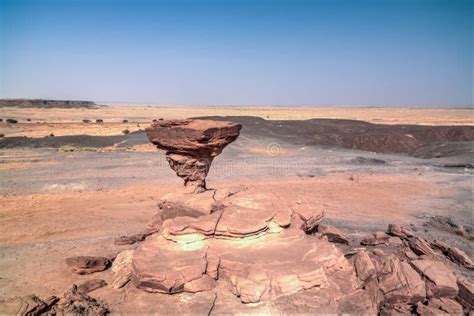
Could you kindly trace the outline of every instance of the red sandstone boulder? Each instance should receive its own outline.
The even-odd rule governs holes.
[[[434,257],[436,257],[436,254],[429,244],[426,240],[422,238],[417,237],[415,238],[410,240],[409,243],[410,248],[412,249],[414,253],[421,256],[422,255]]]
[[[411,263],[414,268],[421,274],[426,278],[427,297],[432,297],[438,298],[445,297],[449,297],[454,298],[458,293],[458,289],[456,277],[450,269],[446,267],[443,263],[439,261],[425,260],[415,260],[411,262]]]
[[[406,262],[401,261],[393,255],[383,258],[381,267],[379,271],[380,275],[379,280],[380,289],[385,297],[387,303],[415,303],[424,299],[426,295],[426,286],[420,275]]]
[[[466,253],[459,249],[455,247],[450,246],[446,243],[439,240],[435,240],[431,242],[431,246],[435,249],[438,249],[450,259],[454,262],[467,268],[472,269],[474,265],[471,259]]]
[[[241,125],[232,122],[205,120],[188,119],[186,120],[176,120],[155,122],[152,126],[146,129],[146,133],[150,141],[159,148],[166,151],[166,157],[172,169],[176,172],[178,176],[184,179],[185,186],[190,188],[191,191],[198,193],[206,190],[206,185],[205,180],[212,162],[215,157],[221,153],[225,146],[236,140],[240,133]]]
[[[473,310],[474,308],[474,282],[468,279],[464,278],[461,278],[457,280],[457,284],[459,289],[457,300],[469,310]]]

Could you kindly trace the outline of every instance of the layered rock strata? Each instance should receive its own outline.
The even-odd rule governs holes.
[[[180,177],[184,180],[185,185],[190,191],[198,193],[206,190],[206,184],[205,179],[208,173],[213,160],[230,143],[236,140],[239,135],[242,126],[236,123],[221,121],[187,119],[185,120],[180,120],[160,121],[156,122],[150,127],[146,129],[146,133],[150,141],[159,148],[166,151],[166,158],[170,166],[176,173]]]

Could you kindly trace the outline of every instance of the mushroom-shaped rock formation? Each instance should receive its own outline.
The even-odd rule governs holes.
[[[230,143],[236,140],[239,135],[242,125],[230,122],[221,121],[190,119],[178,120],[160,121],[156,122],[150,127],[146,129],[146,133],[150,141],[159,148],[166,151],[166,158],[172,168],[178,176],[184,179],[185,186],[195,193],[199,193],[206,190],[206,186],[205,179],[208,173],[213,159]]]

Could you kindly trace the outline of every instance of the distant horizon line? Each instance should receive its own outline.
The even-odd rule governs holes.
[[[18,98],[0,98],[0,100],[36,100],[59,101],[93,102],[97,105],[104,105],[111,106],[115,105],[120,106],[134,105],[137,106],[160,107],[280,107],[278,108],[293,107],[305,108],[310,107],[341,107],[348,108],[352,107],[357,108],[384,108],[388,107],[393,108],[422,108],[463,109],[474,109],[474,104],[458,105],[424,105],[416,104],[412,105],[404,104],[379,104],[375,105],[357,104],[292,104],[224,104],[226,103],[218,104],[179,104],[150,102],[124,101],[111,101],[87,99],[41,98],[28,98],[20,97]]]

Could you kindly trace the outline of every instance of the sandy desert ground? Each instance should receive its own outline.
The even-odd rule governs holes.
[[[40,296],[57,295],[67,290],[71,285],[93,277],[74,274],[65,267],[64,259],[74,255],[96,255],[112,257],[123,250],[137,245],[114,246],[115,238],[140,232],[151,217],[157,213],[157,201],[166,194],[178,190],[183,184],[169,167],[162,152],[155,149],[139,131],[148,126],[152,120],[204,116],[250,116],[273,120],[301,120],[319,118],[346,120],[359,120],[377,124],[445,125],[465,125],[467,133],[472,133],[473,111],[469,109],[447,110],[443,109],[321,108],[215,108],[126,107],[122,106],[97,109],[38,109],[0,108],[0,118],[18,118],[18,124],[0,123],[0,133],[5,135],[0,152],[0,298],[7,299],[34,293]],[[441,154],[422,158],[404,153],[379,153],[329,145],[308,144],[301,140],[309,137],[304,133],[294,138],[284,137],[274,125],[265,125],[265,132],[250,126],[252,121],[243,121],[242,134],[214,162],[208,178],[210,188],[225,188],[240,184],[272,191],[277,194],[286,192],[316,198],[326,213],[324,221],[344,230],[354,239],[376,230],[385,230],[388,224],[395,223],[410,227],[422,236],[448,241],[473,257],[473,197],[472,140],[461,141],[462,149],[456,146],[448,153],[438,149]],[[117,291],[113,296],[108,290],[98,289],[90,294],[107,302],[112,312],[123,313],[136,311],[133,307],[122,304],[124,292]],[[14,147],[5,139],[27,135],[28,142]],[[100,137],[75,139],[60,138],[67,135],[87,135]],[[113,273],[105,270],[100,277],[110,282]],[[474,277],[471,271],[459,271],[470,278]],[[295,134],[299,128],[283,125]],[[98,118],[103,119],[105,124],[93,123]],[[51,148],[41,142],[52,140]],[[186,293],[179,300],[190,300]],[[82,123],[82,119],[91,119],[92,123]],[[125,128],[134,133],[123,135]],[[111,135],[118,138],[99,138]]]
[[[146,127],[152,119],[175,119],[206,116],[251,116],[274,120],[300,120],[320,118],[336,119],[360,120],[372,123],[385,124],[449,125],[474,125],[474,115],[472,109],[439,109],[393,108],[307,107],[210,107],[166,107],[135,105],[113,104],[107,107],[94,109],[76,108],[67,109],[55,108],[51,109],[19,108],[9,107],[0,109],[1,117],[6,118],[15,118],[19,120],[19,124],[7,126],[0,124],[0,133],[9,136],[20,136],[43,137],[53,133],[57,136],[66,135],[112,135],[119,134],[125,129],[137,131]],[[98,128],[93,124],[83,124],[82,119],[87,119],[93,122],[97,119],[104,119],[104,124]],[[122,123],[124,119],[129,121],[126,123]]]

